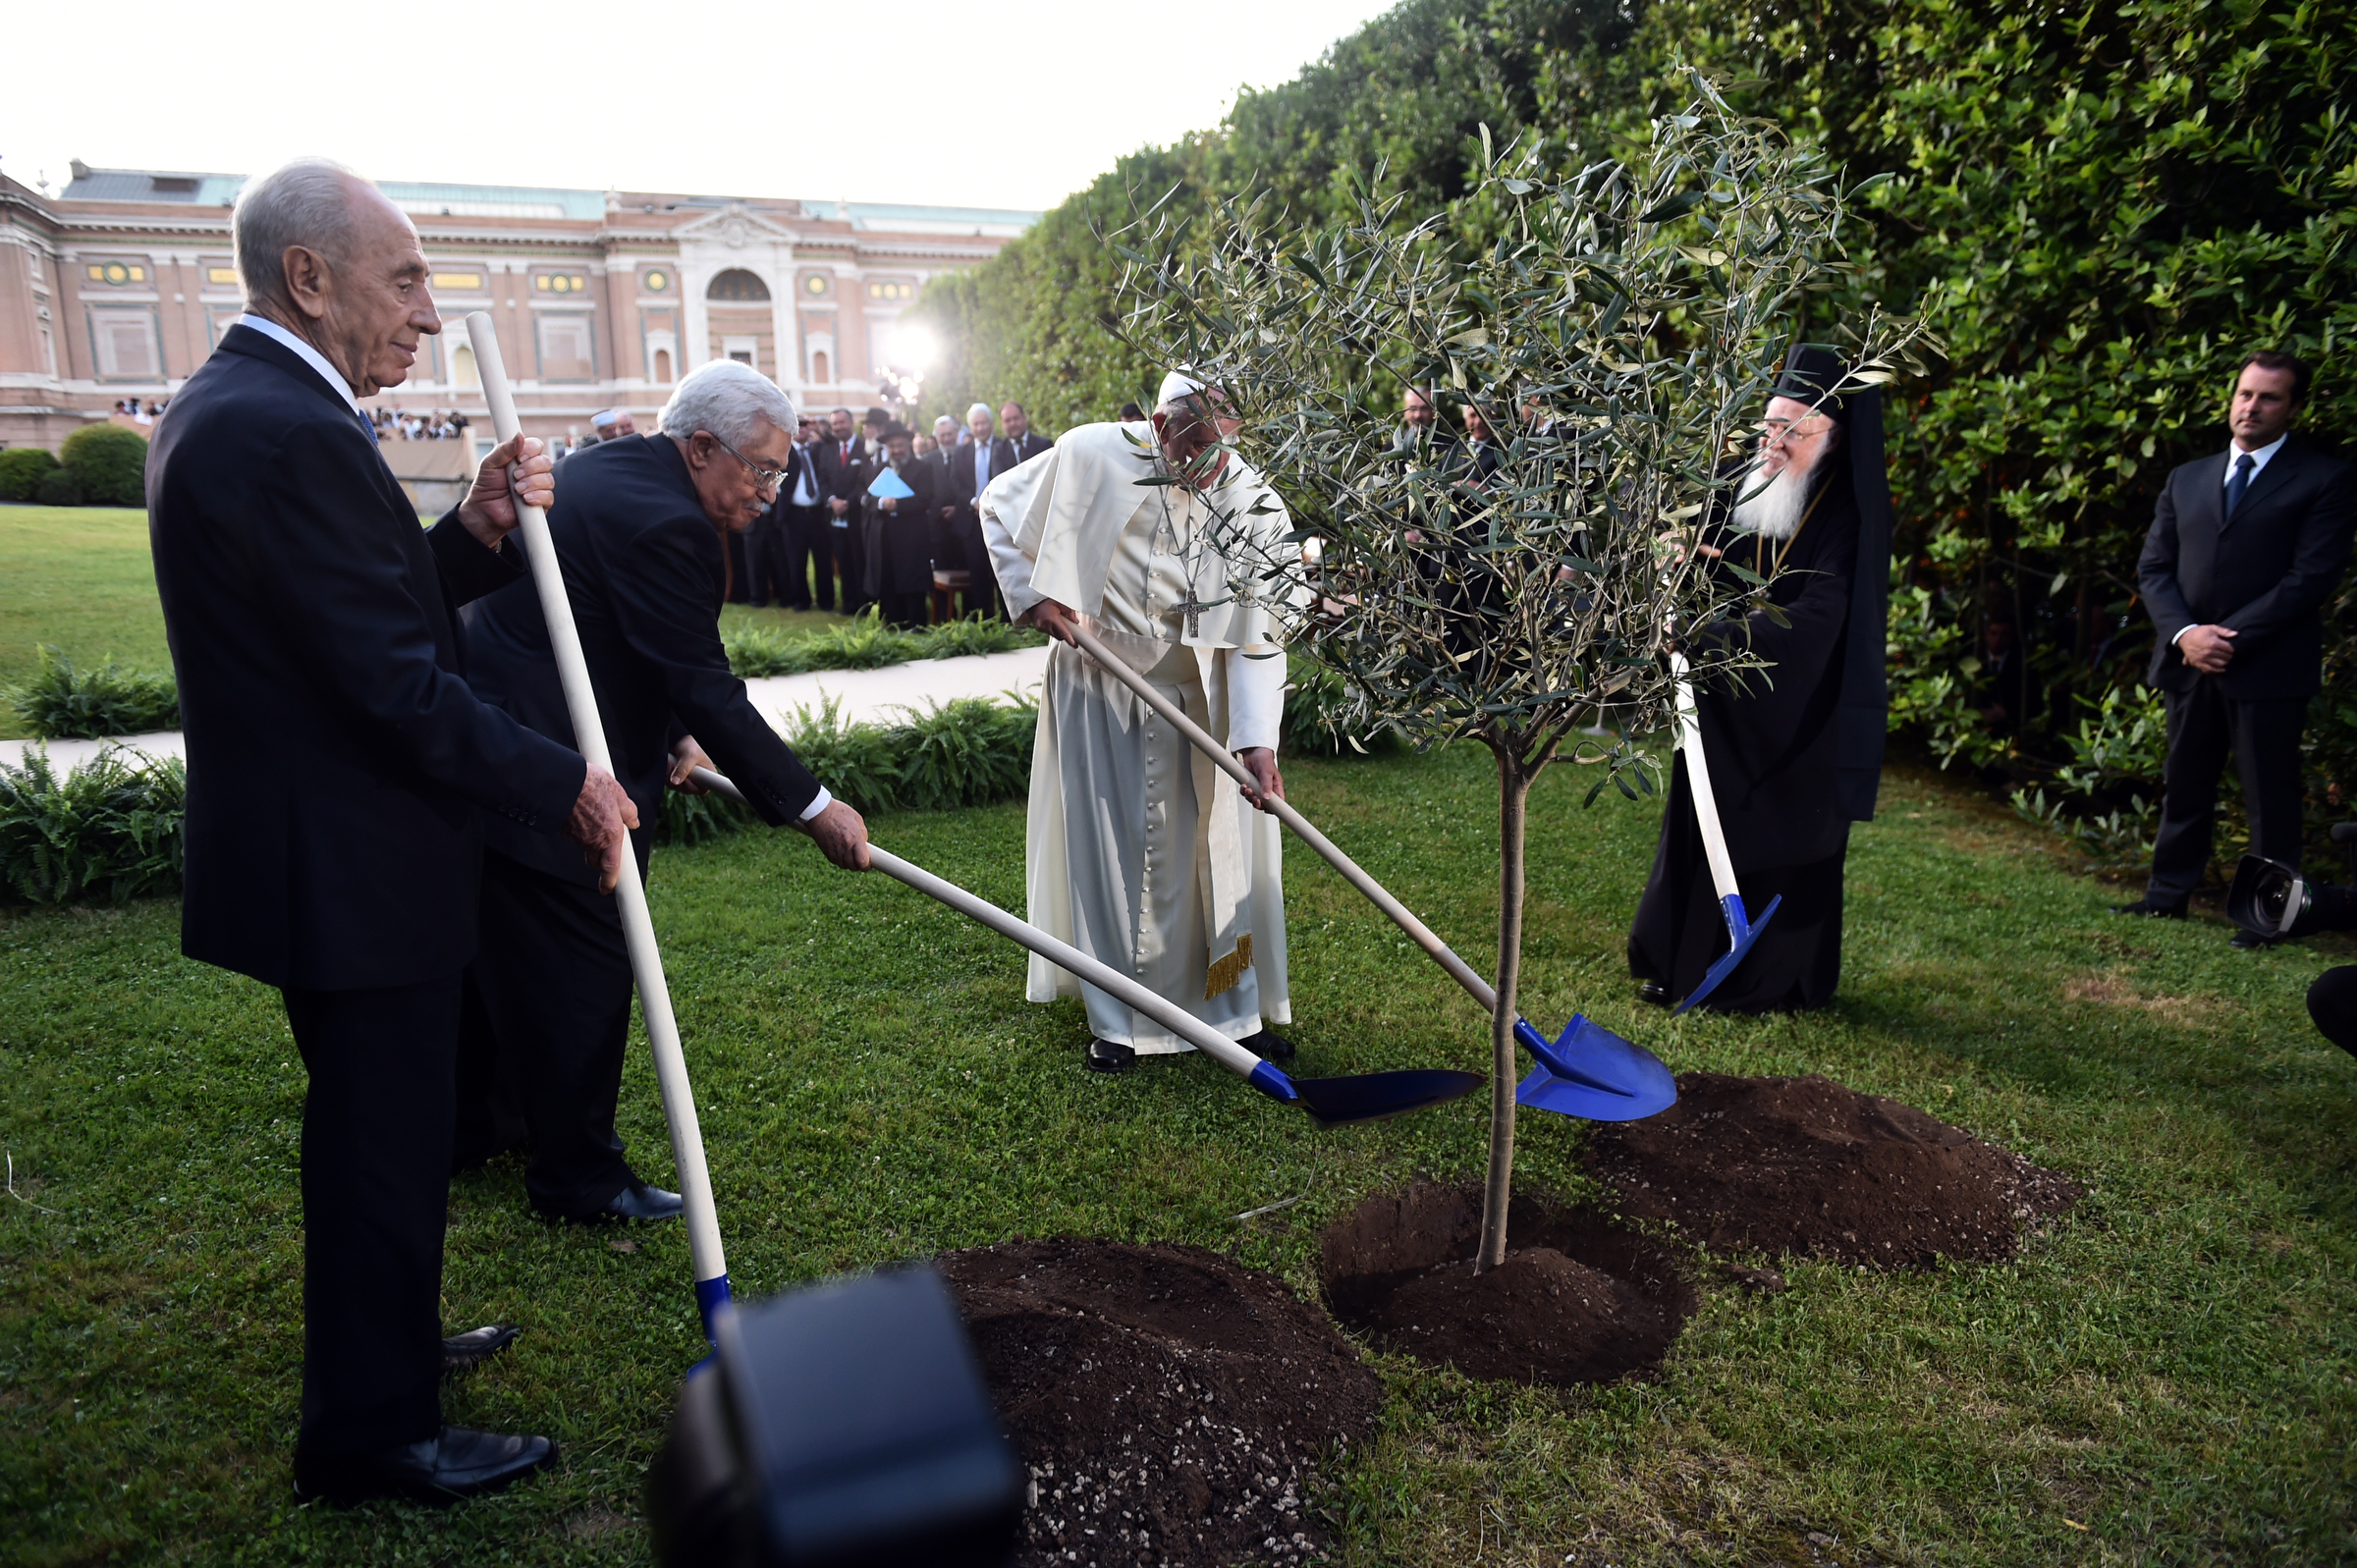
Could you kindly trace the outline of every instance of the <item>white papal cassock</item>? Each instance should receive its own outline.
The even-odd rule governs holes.
[[[1028,804],[1027,919],[1238,1040],[1289,1020],[1279,822],[1246,802],[1237,785],[1081,649],[1054,644],[1041,700]],[[1292,525],[1267,484],[1233,453],[1205,497],[1181,485],[1138,485],[1139,479],[1166,472],[1150,422],[1077,426],[1048,451],[992,481],[978,510],[1010,614],[1020,616],[1048,597],[1073,609],[1113,651],[1232,750],[1277,746],[1286,670],[1264,573]],[[1034,1002],[1080,995],[1095,1036],[1151,1054],[1193,1048],[1102,992],[1034,954],[1026,993]]]

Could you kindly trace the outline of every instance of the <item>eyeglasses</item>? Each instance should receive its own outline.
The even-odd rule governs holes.
[[[787,470],[757,463],[745,457],[723,439],[711,432],[705,431],[720,446],[747,467],[754,474],[759,490],[773,491],[782,486]]]
[[[1813,434],[1828,421],[1828,416],[1821,414],[1812,414],[1798,420],[1770,418],[1762,421],[1767,438],[1771,442],[1779,441],[1792,434]]]

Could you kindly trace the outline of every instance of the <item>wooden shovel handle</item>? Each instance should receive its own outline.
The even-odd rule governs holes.
[[[1407,934],[1486,1009],[1496,1011],[1496,990],[1421,921],[1284,799],[1263,795],[1251,773],[1235,757],[1086,629],[1076,624],[1070,628],[1075,644],[1130,688],[1141,700],[1231,776]]]

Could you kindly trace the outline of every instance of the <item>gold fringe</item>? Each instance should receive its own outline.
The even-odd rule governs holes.
[[[1208,965],[1205,1000],[1212,1000],[1237,985],[1253,961],[1253,939],[1251,933],[1244,933],[1233,952]]]

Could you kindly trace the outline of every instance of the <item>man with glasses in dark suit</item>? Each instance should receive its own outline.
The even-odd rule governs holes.
[[[2181,919],[2211,856],[2218,783],[2229,749],[2237,763],[2250,829],[2250,852],[2297,868],[2302,855],[2303,802],[2299,747],[2308,703],[2321,688],[2322,606],[2336,586],[2350,555],[2352,520],[2349,465],[2288,436],[2311,383],[2311,368],[2292,353],[2264,351],[2249,354],[2239,372],[2228,411],[2230,449],[2174,468],[2164,487],[2139,565],[2139,581],[2158,633],[2147,681],[2162,690],[2168,723],[2162,818],[2146,892],[2120,914]],[[2266,946],[2269,939],[2237,929],[2231,945],[2244,948]]]

